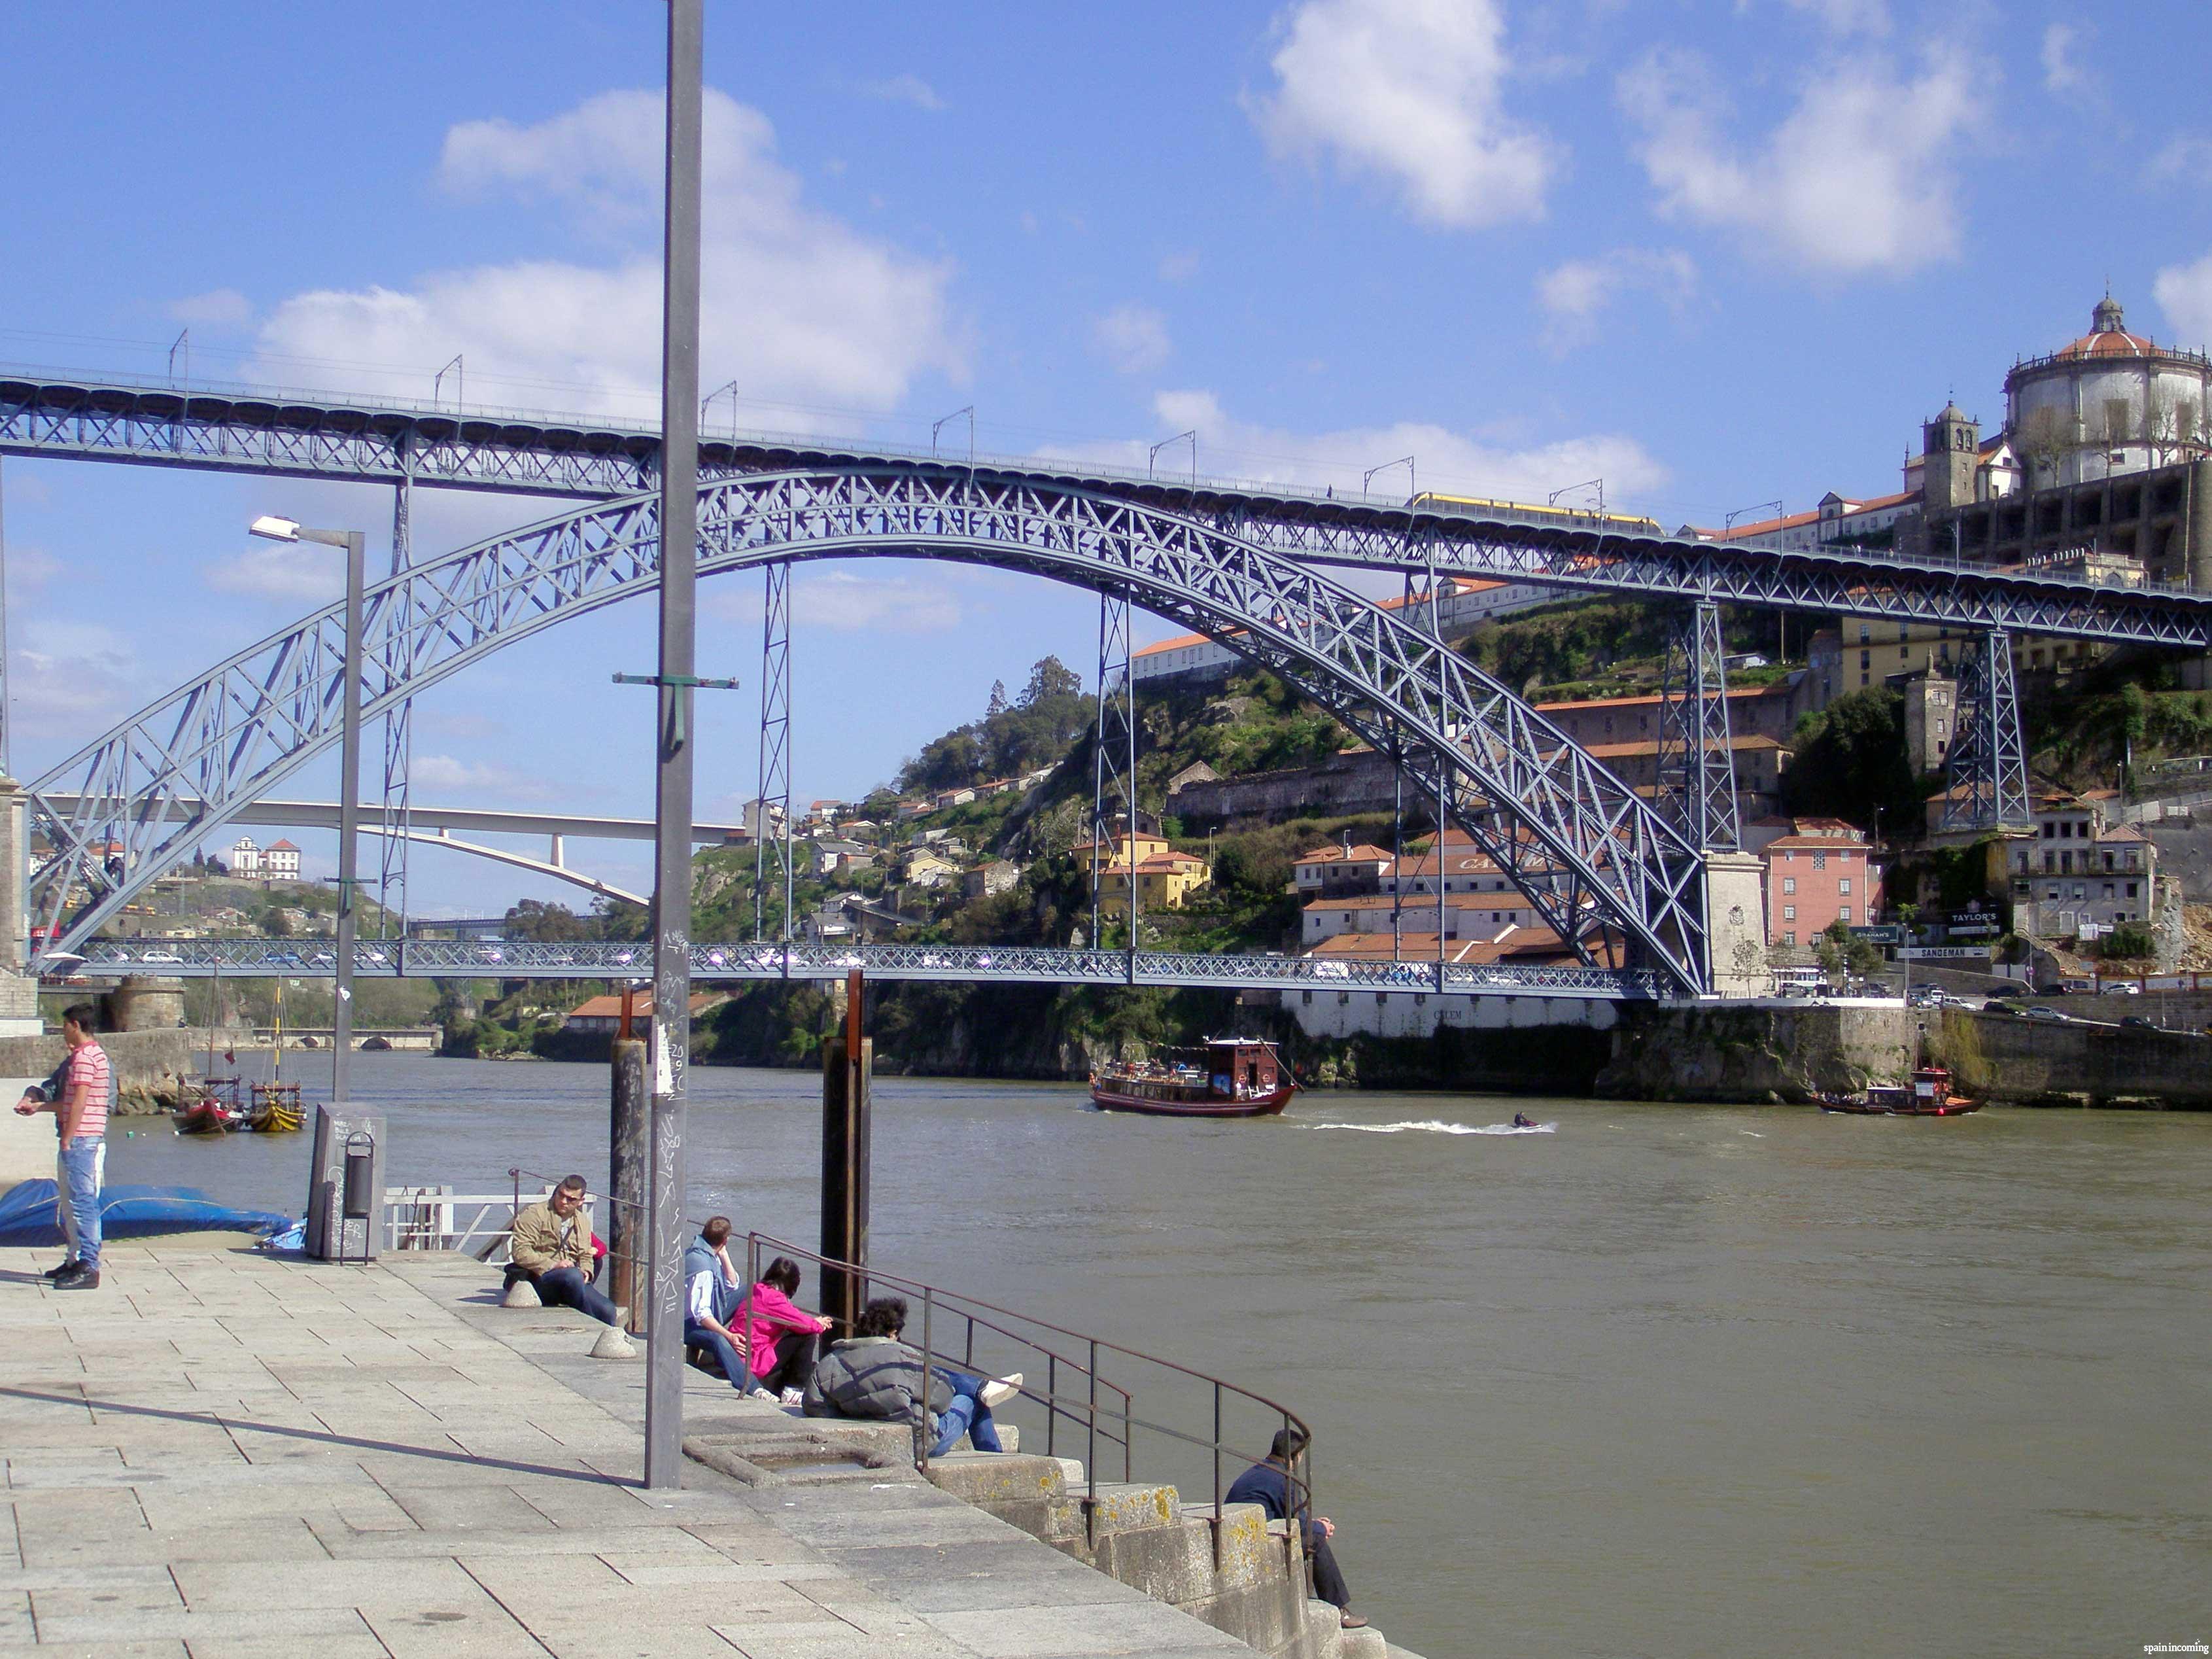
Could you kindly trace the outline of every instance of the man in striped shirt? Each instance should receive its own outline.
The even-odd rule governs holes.
[[[100,1189],[104,1171],[105,1128],[113,1098],[113,1079],[110,1060],[94,1036],[98,1016],[94,1004],[72,1005],[64,1014],[62,1034],[69,1052],[61,1066],[42,1085],[27,1091],[15,1109],[24,1116],[48,1109],[56,1113],[58,1142],[57,1207],[61,1218],[69,1252],[63,1264],[48,1273],[57,1290],[95,1289],[100,1284]]]

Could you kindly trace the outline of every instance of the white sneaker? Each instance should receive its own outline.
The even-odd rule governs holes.
[[[773,1404],[777,1402],[776,1396],[765,1388],[756,1385],[748,1390],[746,1397],[752,1400]]]
[[[797,1388],[787,1388],[782,1392],[780,1403],[785,1407],[795,1407],[802,1405],[804,1399],[803,1391]]]
[[[1023,1373],[1015,1371],[1003,1378],[986,1382],[980,1391],[980,1399],[986,1407],[994,1408],[1017,1395],[1023,1381]]]

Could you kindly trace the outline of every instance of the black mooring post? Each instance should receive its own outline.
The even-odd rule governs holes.
[[[872,1042],[862,1036],[865,988],[862,973],[855,969],[848,975],[846,1017],[842,1034],[829,1040],[824,1048],[821,1253],[824,1259],[866,1265],[869,1232]],[[866,1276],[824,1267],[822,1283],[823,1310],[842,1330],[849,1334],[866,1300]]]

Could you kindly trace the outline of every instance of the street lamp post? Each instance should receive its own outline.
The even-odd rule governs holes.
[[[364,538],[362,532],[314,529],[281,517],[265,516],[256,519],[249,528],[253,535],[286,543],[308,542],[343,549],[346,556],[339,819],[338,887],[333,1029],[332,1105],[349,1101],[356,946],[362,620],[364,574]]]

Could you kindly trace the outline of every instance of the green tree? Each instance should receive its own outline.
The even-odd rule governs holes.
[[[1009,706],[1004,679],[994,679],[984,716],[987,720],[1004,713]]]
[[[1907,828],[1920,811],[1917,787],[1911,771],[1904,736],[1902,696],[1886,688],[1871,688],[1840,696],[1824,710],[1804,717],[1796,733],[1795,758],[1780,780],[1784,803],[1793,813],[1863,822],[1871,811],[1881,828],[1894,832]]]
[[[1056,655],[1048,655],[1034,664],[1018,703],[1018,708],[1030,708],[1050,698],[1079,696],[1083,690],[1080,677],[1065,665]]]

